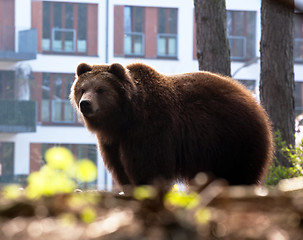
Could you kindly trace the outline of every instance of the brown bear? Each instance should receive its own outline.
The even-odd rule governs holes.
[[[273,154],[273,143],[270,123],[267,114],[247,89],[239,83],[231,78],[203,71],[176,75],[166,75],[159,73],[149,66],[139,63],[130,64],[125,67],[117,63],[109,65],[89,65],[82,62],[77,68],[76,79],[72,85],[70,98],[72,103],[81,114],[87,128],[96,134],[99,146],[105,165],[120,185],[139,185],[152,184],[155,179],[162,179],[169,182],[179,181],[190,182],[198,172],[208,172],[219,178],[225,178],[231,185],[247,184],[259,184],[265,175]]]

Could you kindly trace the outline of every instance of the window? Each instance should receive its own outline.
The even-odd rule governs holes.
[[[96,22],[96,7],[92,8],[92,4],[74,3],[49,2],[45,1],[43,3],[43,15],[42,22],[43,20],[42,33],[42,51],[45,52],[68,53],[75,53],[82,54],[88,52],[88,41],[93,39],[87,39],[90,38],[94,38],[94,44],[97,45],[96,36],[93,34],[89,35],[87,31],[88,19],[93,18]],[[94,32],[98,31],[96,25],[92,27]],[[93,11],[88,11],[89,9]],[[94,51],[96,54],[96,49]]]
[[[227,11],[227,33],[228,35],[231,59],[236,60],[246,60],[255,57],[256,51],[256,13],[249,11]]]
[[[295,85],[295,112],[296,116],[301,115],[299,114],[303,114],[303,82],[296,82]]]
[[[0,71],[0,99],[14,99],[15,94],[14,85],[15,79],[14,72],[12,71]]]
[[[8,142],[0,142],[0,176],[9,176],[14,174],[14,143]]]
[[[157,46],[157,55],[161,57],[177,57],[177,9],[173,9],[159,8],[158,11],[158,25]]]
[[[239,79],[238,81],[242,84],[250,91],[254,94],[256,94],[256,81],[254,80],[245,80]]]
[[[142,7],[128,7],[128,6],[124,8],[124,31],[125,35],[124,40],[124,54],[126,55],[130,55],[143,56],[144,54],[144,35],[143,26],[144,12]]]
[[[72,106],[69,100],[70,89],[74,79],[74,76],[71,74],[55,74],[43,73],[42,82],[41,118],[42,122],[49,123],[75,123],[76,121],[74,111]]]
[[[303,61],[303,25],[302,14],[295,14],[294,19],[294,60],[297,61]]]
[[[154,59],[157,58],[177,58],[177,32],[178,26],[177,22],[178,16],[178,9],[172,8],[139,7],[129,6],[124,6],[116,5],[114,8],[114,56],[119,57],[141,57]]]

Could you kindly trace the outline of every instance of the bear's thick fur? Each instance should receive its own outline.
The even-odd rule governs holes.
[[[176,180],[188,182],[199,172],[208,172],[213,174],[217,177],[226,179],[231,185],[246,184],[258,184],[265,175],[273,154],[273,146],[271,128],[267,114],[247,89],[236,81],[226,77],[207,72],[199,72],[174,75],[163,75],[146,65],[139,63],[131,64],[125,67],[117,63],[110,65],[90,65],[83,63],[77,67],[77,75],[72,87],[70,96],[72,104],[79,110],[88,129],[96,134],[100,150],[106,166],[118,183],[122,185],[135,185],[152,184],[155,179],[159,178],[172,182]]]

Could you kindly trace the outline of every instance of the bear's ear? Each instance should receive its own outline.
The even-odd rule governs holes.
[[[87,72],[92,70],[92,68],[89,64],[83,63],[82,63],[78,65],[77,70],[77,76],[79,76]]]
[[[109,72],[115,75],[120,79],[124,79],[126,75],[126,69],[120,64],[118,63],[114,63],[110,65],[108,72]]]

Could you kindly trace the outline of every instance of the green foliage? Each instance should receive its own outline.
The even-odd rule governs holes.
[[[34,198],[38,198],[42,196],[49,196],[54,195],[60,193],[70,193],[75,189],[76,185],[74,181],[70,178],[68,176],[65,172],[57,169],[55,169],[48,165],[46,165],[41,168],[39,172],[35,172],[29,175],[28,180],[28,185],[25,190],[27,197],[32,199]]]
[[[135,188],[133,192],[133,194],[134,198],[138,200],[151,199],[155,199],[158,193],[155,187],[147,185],[145,186],[140,186]]]
[[[290,166],[288,167],[280,165],[277,159],[275,157],[274,162],[270,167],[268,176],[266,180],[266,185],[270,185],[270,186],[278,184],[280,180],[302,176],[303,174],[302,163],[303,165],[303,141],[297,146],[287,146],[286,142],[282,140],[281,134],[279,130],[275,134],[275,143],[276,151],[278,151],[283,156],[287,159],[289,160]]]
[[[201,206],[202,200],[202,199],[201,195],[196,192],[185,192],[177,190],[174,188],[173,190],[167,193],[164,197],[164,204],[166,208],[174,212],[178,215],[178,213],[182,212],[183,213],[179,215],[183,218],[183,217],[187,216],[188,221],[193,221],[198,224],[205,224],[209,222],[211,218],[211,212],[207,207]]]
[[[168,208],[183,207],[181,208],[191,209],[197,206],[200,201],[199,195],[197,193],[193,192],[189,193],[178,191],[171,191],[166,194],[164,199],[164,203]]]
[[[2,190],[2,194],[4,198],[9,199],[15,199],[21,196],[22,192],[20,191],[21,187],[20,185],[16,184],[12,184],[5,186]]]
[[[69,193],[73,192],[77,186],[77,181],[86,183],[93,181],[97,178],[97,169],[94,163],[86,158],[76,162],[72,154],[68,149],[61,147],[55,147],[48,150],[45,155],[46,163],[39,171],[31,173],[28,177],[28,184],[25,190],[25,196],[31,199],[35,199],[44,196],[51,196],[56,194]],[[21,196],[20,186],[12,185],[8,185],[3,189],[2,194],[5,198],[10,199],[17,198]]]
[[[90,182],[96,179],[97,175],[97,171],[96,167],[92,161],[85,159],[79,161],[75,161],[73,156],[71,152],[67,149],[62,147],[55,147],[48,150],[45,155],[46,161],[47,164],[41,168],[39,172],[35,172],[29,175],[28,180],[28,185],[26,189],[27,197],[32,198],[37,198],[41,196],[49,196],[60,193],[71,193],[76,187],[76,181],[86,182]]]
[[[82,210],[81,215],[81,220],[85,223],[90,223],[94,221],[95,221],[95,220],[97,216],[96,210],[94,208],[90,207],[86,207]]]
[[[75,178],[82,182],[89,182],[94,181],[97,177],[97,171],[96,167],[94,163],[88,159],[84,159],[82,160],[77,162],[76,166],[75,167]]]

